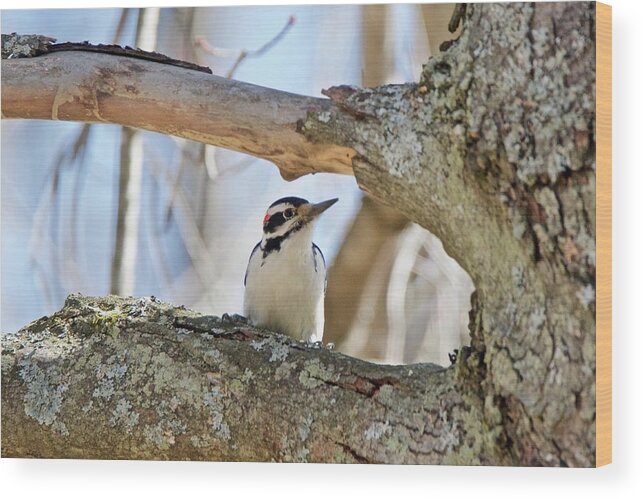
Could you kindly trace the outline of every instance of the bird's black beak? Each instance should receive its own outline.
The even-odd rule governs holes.
[[[311,219],[315,218],[325,211],[337,202],[339,198],[336,198],[328,200],[315,204],[310,204],[302,205],[299,210],[301,214],[307,218]]]

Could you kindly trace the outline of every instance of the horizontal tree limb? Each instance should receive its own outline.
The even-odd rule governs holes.
[[[503,460],[487,450],[496,445],[492,434],[487,434],[477,397],[470,397],[457,385],[458,371],[464,364],[446,369],[433,365],[379,366],[242,324],[201,315],[151,299],[93,298],[71,295],[60,312],[34,322],[17,333],[2,336],[2,457],[279,461],[502,464]]]
[[[145,60],[102,53],[75,51],[54,53],[31,58],[2,60],[2,117],[119,124],[177,136],[240,151],[275,163],[285,179],[293,179],[308,173],[324,172],[352,174],[351,162],[354,152],[351,148],[332,144],[313,143],[297,131],[297,123],[305,118],[309,112],[330,113],[336,106],[327,99],[302,96]]]

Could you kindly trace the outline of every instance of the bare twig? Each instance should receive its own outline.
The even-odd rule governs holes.
[[[132,10],[131,8],[123,8],[120,15],[112,41],[113,44],[118,44],[124,30],[125,25],[127,21]]]
[[[217,57],[232,57],[237,54],[237,59],[226,75],[226,79],[231,79],[243,60],[249,57],[259,57],[267,52],[285,36],[295,22],[295,17],[291,15],[282,29],[276,35],[257,50],[251,51],[243,49],[240,53],[236,50],[219,48],[211,46],[204,37],[198,35],[195,39],[195,45],[206,52]],[[165,212],[165,224],[167,225],[170,219],[177,194],[180,187],[179,184],[185,169],[185,163],[182,159],[178,172],[174,181],[170,197]],[[207,144],[201,144],[201,156],[205,159]],[[209,180],[210,176],[205,179]]]
[[[296,20],[294,16],[290,15],[284,27],[270,40],[258,49],[253,51],[244,49],[239,52],[238,50],[212,47],[202,36],[196,37],[195,42],[196,46],[208,53],[217,57],[232,57],[236,55],[237,59],[226,75],[226,78],[231,79],[240,65],[246,58],[253,57],[259,57],[263,55],[267,52],[283,38],[294,24]]]
[[[187,252],[192,262],[193,267],[198,268],[200,271],[195,273],[201,284],[204,288],[218,277],[208,264],[214,261],[207,244],[200,233],[196,221],[193,210],[189,202],[189,196],[179,183],[177,186],[174,204],[174,208],[183,213],[183,217],[176,217],[177,225]],[[158,182],[164,182],[168,185],[171,181],[170,174],[167,168],[154,168],[149,171]],[[152,150],[149,155],[154,159],[153,163],[157,165],[163,164],[163,159],[157,155]],[[184,219],[185,223],[181,223]]]

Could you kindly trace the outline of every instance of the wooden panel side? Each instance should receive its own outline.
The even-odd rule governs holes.
[[[596,463],[598,467],[612,462],[612,287],[612,103],[612,8],[608,5],[597,2],[596,7],[596,208],[596,218],[597,230],[596,235],[597,257],[596,286]]]

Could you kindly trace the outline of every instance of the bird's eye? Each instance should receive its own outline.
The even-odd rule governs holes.
[[[287,219],[292,218],[295,214],[295,210],[291,208],[287,208],[283,213],[285,218]]]

